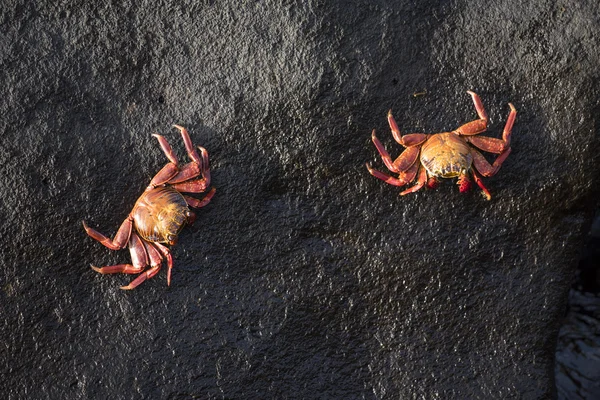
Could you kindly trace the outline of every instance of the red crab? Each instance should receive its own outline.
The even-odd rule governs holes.
[[[488,118],[479,96],[471,91],[467,91],[472,97],[479,119],[472,121],[461,126],[454,131],[434,134],[415,133],[402,136],[390,111],[388,115],[388,120],[394,139],[400,144],[406,148],[396,160],[392,161],[391,157],[372,130],[372,139],[387,168],[393,173],[398,174],[398,179],[373,169],[367,162],[367,167],[371,175],[392,185],[403,186],[410,183],[417,177],[417,184],[399,194],[403,195],[415,192],[420,189],[426,184],[430,188],[434,188],[438,182],[438,178],[451,178],[458,177],[459,190],[466,193],[471,187],[469,173],[471,174],[487,199],[491,200],[491,195],[483,183],[480,174],[485,177],[490,177],[496,174],[510,153],[511,132],[517,113],[513,105],[509,103],[510,111],[501,139],[482,136],[476,136],[487,130]],[[491,165],[475,147],[487,152],[500,154]]]
[[[118,250],[128,246],[133,264],[120,264],[98,268],[92,265],[93,269],[102,274],[122,273],[131,274],[140,274],[128,285],[120,289],[133,289],[146,280],[157,274],[161,267],[163,258],[167,259],[168,270],[166,283],[170,285],[173,262],[171,254],[166,244],[173,246],[176,242],[178,234],[186,223],[191,224],[195,219],[195,214],[187,207],[199,208],[207,205],[217,190],[213,188],[200,200],[181,193],[203,193],[210,184],[210,178],[208,152],[202,147],[198,146],[201,156],[196,152],[186,129],[178,125],[174,125],[181,133],[188,154],[192,161],[181,167],[168,142],[160,135],[154,134],[169,161],[153,178],[148,186],[140,197],[112,240],[83,223],[84,228],[89,236],[113,250]],[[149,264],[150,268],[144,271]]]

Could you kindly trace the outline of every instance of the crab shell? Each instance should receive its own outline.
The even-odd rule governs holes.
[[[169,186],[162,186],[150,190],[144,193],[137,201],[132,212],[135,228],[140,236],[145,240],[150,242],[167,243],[170,245],[175,245],[179,233],[192,216],[185,198],[176,190]]]
[[[442,133],[433,135],[421,146],[420,160],[430,176],[445,178],[452,178],[464,175],[470,170],[473,160],[470,147],[457,135],[451,132]]]

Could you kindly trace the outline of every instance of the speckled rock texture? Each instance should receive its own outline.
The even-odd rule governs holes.
[[[171,398],[489,399],[494,398],[547,399],[556,395],[553,376],[555,344],[575,266],[595,207],[600,168],[598,1],[499,1],[484,5],[477,0],[425,2],[401,1],[304,1],[40,2],[5,0],[0,7],[0,233],[2,240],[0,263],[0,392],[8,399]],[[175,265],[171,287],[166,286],[166,269],[130,293],[119,289],[133,276],[96,274],[88,266],[130,262],[127,250],[112,252],[85,235],[81,220],[112,236],[146,185],[167,160],[151,133],[162,133],[182,159],[186,154],[174,123],[188,127],[193,141],[209,149],[216,196],[173,246]],[[496,176],[485,181],[494,198],[488,202],[475,190],[463,196],[451,182],[407,196],[369,174],[364,163],[385,168],[369,137],[373,127],[394,157],[402,151],[387,128],[386,113],[391,108],[403,132],[444,132],[477,117],[466,89],[479,93],[490,117],[489,135],[499,138],[512,101],[519,112],[513,133],[512,153]]]

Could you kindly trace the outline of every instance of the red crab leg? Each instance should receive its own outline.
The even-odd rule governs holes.
[[[198,208],[203,207],[208,204],[214,195],[216,191],[216,188],[212,188],[206,195],[202,200],[198,199],[185,195],[183,196],[186,201],[190,206],[194,208]]]
[[[146,251],[147,252],[150,263],[151,266],[154,267],[161,264],[162,262],[162,256],[158,250],[149,242],[142,240],[142,242]]]
[[[143,272],[139,275],[132,281],[126,286],[119,287],[121,288],[119,289],[127,290],[131,290],[138,286],[143,282],[151,278],[156,275],[159,271],[161,267],[160,263],[159,265],[152,267],[149,269]]]
[[[177,158],[173,152],[172,149],[164,137],[158,134],[151,135],[157,138],[162,149],[165,154],[171,163],[178,165],[178,161]]]
[[[148,190],[166,183],[173,177],[178,173],[178,166],[172,163],[168,163],[154,176],[146,190]]]
[[[181,169],[179,173],[169,180],[169,184],[181,183],[187,181],[196,177],[202,174],[202,178],[206,183],[206,187],[209,187],[211,178],[210,171],[208,167],[208,152],[202,147],[198,146],[201,152],[202,156],[202,165],[197,164],[196,162],[192,162],[187,164]]]
[[[191,193],[201,193],[205,191],[209,184],[205,178],[201,178],[199,179],[193,180],[180,183],[172,184],[173,188],[180,192]]]
[[[207,186],[210,185],[211,178],[209,166],[209,162],[208,151],[204,148],[200,146],[198,146],[198,148],[201,152],[202,156],[202,175],[206,181],[207,182]]]
[[[511,110],[507,119],[502,135],[502,139],[492,138],[483,136],[479,137],[466,137],[465,139],[472,144],[482,150],[493,153],[499,154],[510,148],[512,126],[513,127],[517,112],[513,105],[509,102],[509,106]]]
[[[483,120],[488,121],[488,117],[483,106],[482,102],[480,98],[476,93],[471,91],[467,91],[468,94],[470,94],[472,98],[478,115],[481,120]]]
[[[491,166],[489,163],[481,153],[475,149],[471,147],[471,152],[473,159],[473,163],[478,172],[482,174],[483,176],[488,177],[494,176],[498,171],[505,160],[511,152],[511,148],[509,148],[504,152],[498,156]]]
[[[420,151],[421,146],[411,146],[413,147],[406,148],[398,157],[394,162],[394,166],[395,165],[399,171],[407,171],[411,166],[415,164],[415,163],[418,158]]]
[[[131,264],[119,264],[115,265],[102,267],[97,267],[91,264],[91,268],[95,271],[102,274],[111,274],[120,273],[131,274],[135,274],[139,273],[143,271],[143,267],[139,268],[134,266]]]
[[[195,162],[200,165],[202,165],[202,162],[195,149],[189,136],[187,129],[181,126],[177,125],[172,126],[180,130],[186,149],[190,158]]]
[[[510,144],[511,134],[515,119],[516,119],[517,112],[513,104],[509,102],[510,112],[507,121],[504,128],[502,137],[503,137],[504,142],[508,145]]]
[[[136,234],[134,234],[130,243],[130,248],[135,249],[131,253],[134,265],[136,264],[136,258],[140,258],[137,262],[142,262],[141,258],[144,257],[145,262],[144,266],[149,264],[150,262],[151,268],[143,272],[127,285],[119,288],[126,290],[131,290],[133,289],[146,280],[156,275],[160,270],[162,262],[162,258],[160,254],[152,245],[152,244],[143,240]]]
[[[419,163],[415,163],[405,172],[401,172],[398,178],[395,178],[374,169],[367,163],[366,165],[368,169],[370,174],[379,179],[391,185],[398,186],[403,186],[413,181],[418,171]]]
[[[168,248],[165,246],[159,243],[152,243],[152,245],[156,247],[162,254],[163,256],[167,258],[168,273],[167,274],[167,283],[170,287],[171,279],[171,274],[173,266],[173,261],[172,256]]]
[[[389,170],[398,174],[400,171],[394,164],[389,154],[383,145],[376,136],[375,128],[372,132],[372,140],[379,153],[388,169]]]
[[[112,240],[102,234],[94,229],[88,227],[84,220],[82,221],[84,229],[89,236],[103,244],[105,246],[113,250],[118,250],[124,248],[128,241],[132,230],[132,217],[128,216],[123,223],[122,223],[115,236]]]
[[[488,117],[486,113],[480,98],[477,94],[471,91],[467,91],[472,96],[475,107],[478,115],[480,119],[472,121],[462,125],[453,132],[462,135],[470,136],[479,134],[483,132],[487,129]]]
[[[400,193],[402,196],[407,194],[412,193],[417,191],[423,187],[427,181],[427,173],[426,169],[422,166],[420,166],[419,169],[419,173],[418,177],[417,182],[414,186]]]
[[[416,160],[419,153],[420,147],[414,146],[406,148],[394,162],[392,160],[389,154],[385,148],[375,135],[375,130],[373,130],[372,135],[372,140],[376,147],[384,162],[386,166],[391,172],[398,173],[405,171],[413,165]]]
[[[390,109],[387,116],[389,125],[393,135],[394,139],[400,144],[406,147],[412,146],[423,143],[426,140],[428,135],[424,134],[409,134],[402,136],[394,119]]]
[[[162,261],[162,256],[154,246],[149,242],[143,240],[139,240],[148,256],[151,266],[151,268],[147,270],[142,273],[126,286],[122,286],[121,289],[125,290],[129,290],[133,289],[146,280],[151,278],[156,275],[159,271],[161,267]]]
[[[146,251],[141,240],[135,232],[130,235],[129,248],[132,264],[121,264],[103,267],[99,268],[92,265],[92,269],[102,274],[124,273],[129,274],[133,274],[141,272],[146,266],[148,262]]]
[[[506,150],[510,144],[505,143],[503,140],[495,138],[484,136],[474,136],[472,137],[465,137],[465,140],[480,149],[489,152],[499,154]]]
[[[168,184],[173,184],[183,182],[195,178],[200,175],[201,171],[199,165],[194,162],[189,163],[184,165],[180,170],[174,177],[169,180]]]
[[[485,187],[481,178],[478,174],[474,169],[472,169],[472,173],[475,181],[482,190],[483,193],[487,200],[491,200],[491,195],[488,189]]]

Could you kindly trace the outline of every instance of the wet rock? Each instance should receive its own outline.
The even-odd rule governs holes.
[[[553,358],[557,333],[598,185],[598,5],[591,1],[575,5],[552,2],[447,3],[323,2],[174,2],[151,7],[132,2],[39,4],[8,0],[0,8],[0,102],[2,217],[1,314],[2,358],[7,360],[0,389],[11,398],[169,397],[234,398],[546,398],[554,395]],[[209,149],[216,195],[173,249],[175,264],[172,285],[168,288],[164,271],[132,292],[118,290],[131,276],[100,276],[88,266],[129,262],[127,251],[111,252],[85,235],[80,220],[112,236],[149,180],[166,161],[151,133],[161,132],[182,158],[185,151],[172,123],[188,127],[193,141]],[[490,117],[490,136],[499,137],[511,101],[519,112],[513,134],[513,151],[498,175],[485,181],[494,198],[487,202],[475,191],[463,196],[452,183],[406,197],[368,174],[364,162],[385,168],[369,138],[374,127],[393,156],[402,151],[390,135],[385,116],[391,107],[403,133],[451,130],[476,116],[466,89],[480,94]]]

